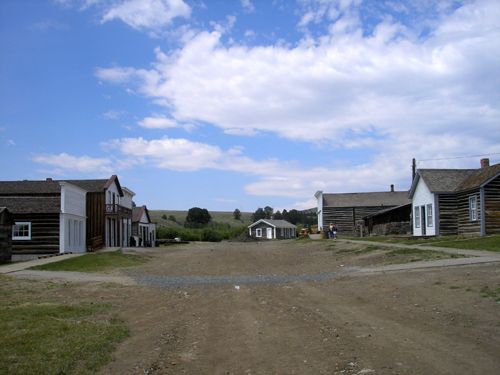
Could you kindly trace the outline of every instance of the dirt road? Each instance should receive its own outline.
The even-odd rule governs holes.
[[[380,273],[344,273],[344,269],[352,267],[371,267],[410,261],[411,257],[400,255],[390,256],[387,251],[367,249],[364,244],[331,243],[327,241],[291,242],[196,244],[144,251],[152,259],[142,266],[122,271],[123,275],[140,281],[141,286],[91,283],[66,284],[52,292],[66,300],[97,300],[113,303],[131,330],[131,337],[121,344],[114,355],[115,359],[101,370],[102,374],[453,374],[500,374],[500,304],[493,298],[483,296],[485,290],[500,290],[500,263]],[[293,280],[279,283],[199,283],[195,285],[163,285],[149,286],[147,281],[165,277],[232,277],[272,275],[281,277],[338,272],[339,276],[321,281]]]

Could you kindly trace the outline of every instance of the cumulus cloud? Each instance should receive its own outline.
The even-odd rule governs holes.
[[[242,45],[224,46],[219,32],[200,32],[180,49],[167,55],[157,49],[157,58],[152,69],[116,68],[100,69],[98,75],[103,81],[118,82],[135,77],[140,92],[172,110],[173,116],[179,121],[200,121],[212,124],[229,133],[250,134],[260,131],[275,133],[282,137],[307,141],[344,140],[346,132],[372,130],[377,137],[389,137],[395,142],[410,129],[419,129],[419,133],[428,137],[448,132],[467,134],[472,123],[484,133],[493,131],[499,119],[500,47],[500,5],[494,1],[481,1],[463,6],[451,15],[424,41],[406,38],[400,33],[402,26],[389,20],[380,23],[369,36],[357,30],[338,36],[325,36],[315,41],[315,45],[249,47]],[[414,145],[417,151],[421,148],[419,139]]]
[[[38,155],[32,158],[37,163],[51,166],[56,168],[60,171],[73,172],[91,173],[95,172],[100,173],[113,173],[113,168],[111,160],[104,158],[94,158],[87,156],[75,156],[64,153],[52,154]]]
[[[174,18],[178,17],[189,18],[192,9],[182,0],[126,0],[113,5],[106,10],[102,18],[102,23],[118,19],[135,29],[149,29],[158,30],[171,23]]]

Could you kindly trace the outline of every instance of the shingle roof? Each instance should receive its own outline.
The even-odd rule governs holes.
[[[418,178],[422,178],[429,189],[433,193],[450,193],[464,191],[477,188],[500,173],[500,164],[496,164],[489,167],[477,169],[419,169],[417,172],[418,175],[412,186],[411,192],[414,192]]]
[[[410,202],[407,191],[396,191],[394,192],[377,192],[355,193],[343,193],[323,194],[323,207],[366,207],[389,206],[397,206],[406,204]]]
[[[296,226],[285,220],[279,220],[265,219],[261,219],[256,222],[250,225],[249,228],[254,226],[255,225],[260,222],[265,222],[277,228],[296,228]]]
[[[105,188],[105,186],[108,181],[108,179],[97,179],[93,180],[64,180],[67,182],[75,185],[89,192],[103,192]]]
[[[49,195],[60,194],[61,188],[59,182],[50,180],[35,181],[27,180],[21,181],[0,181],[0,195],[6,196],[9,195]]]
[[[478,169],[476,173],[470,176],[462,182],[458,189],[460,191],[462,191],[476,188],[482,185],[492,178],[500,173],[500,163],[489,167]]]
[[[60,204],[61,199],[58,195],[57,197],[51,196],[41,196],[33,197],[19,196],[14,197],[0,197],[0,206],[4,206],[8,208],[11,213],[60,213]]]
[[[424,181],[431,192],[453,192],[469,177],[476,173],[476,169],[423,169],[416,171]]]

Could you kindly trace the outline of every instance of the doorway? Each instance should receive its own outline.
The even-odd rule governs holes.
[[[267,228],[267,239],[273,239],[273,229],[271,228]]]
[[[425,205],[423,206],[421,206],[421,228],[422,236],[425,236],[426,234],[426,216]]]

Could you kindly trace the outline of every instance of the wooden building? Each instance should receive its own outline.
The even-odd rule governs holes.
[[[250,238],[251,237],[258,239],[264,239],[268,240],[275,239],[287,239],[296,238],[296,226],[292,224],[287,221],[283,220],[260,219],[256,222],[248,226]]]
[[[6,207],[0,207],[0,262],[7,262],[11,261],[12,249],[12,227],[15,223],[12,215]]]
[[[410,197],[412,201],[413,225],[414,236],[462,235],[484,235],[500,233],[500,164],[489,166],[489,159],[481,159],[481,169],[418,169],[410,191]]]
[[[62,181],[55,181],[48,179],[43,181],[0,181],[0,205],[8,208],[15,222],[12,228],[12,250],[13,260],[19,260],[33,258],[40,255],[69,252],[84,252],[86,248],[85,230],[86,220],[85,215],[86,191],[75,185]]]
[[[394,191],[394,186],[391,184],[391,190],[386,192],[339,193],[326,194],[321,191],[316,192],[315,196],[317,200],[318,230],[322,231],[327,230],[330,223],[336,224],[339,234],[358,235],[363,225],[363,218],[386,209],[404,205],[410,203],[407,191]]]
[[[135,207],[133,208],[132,223],[132,235],[134,239],[135,246],[148,247],[154,247],[156,240],[156,224],[152,222],[147,208],[144,204],[143,206]]]
[[[67,181],[86,190],[87,194],[86,215],[87,213],[87,227],[86,236],[89,249],[97,249],[103,247],[112,247],[129,246],[129,240],[131,235],[132,219],[132,198],[135,194],[128,189],[121,187],[118,177],[113,174],[109,179],[69,180]]]
[[[364,222],[363,235],[373,236],[374,235],[407,235],[411,234],[411,203],[385,209],[364,217]]]

